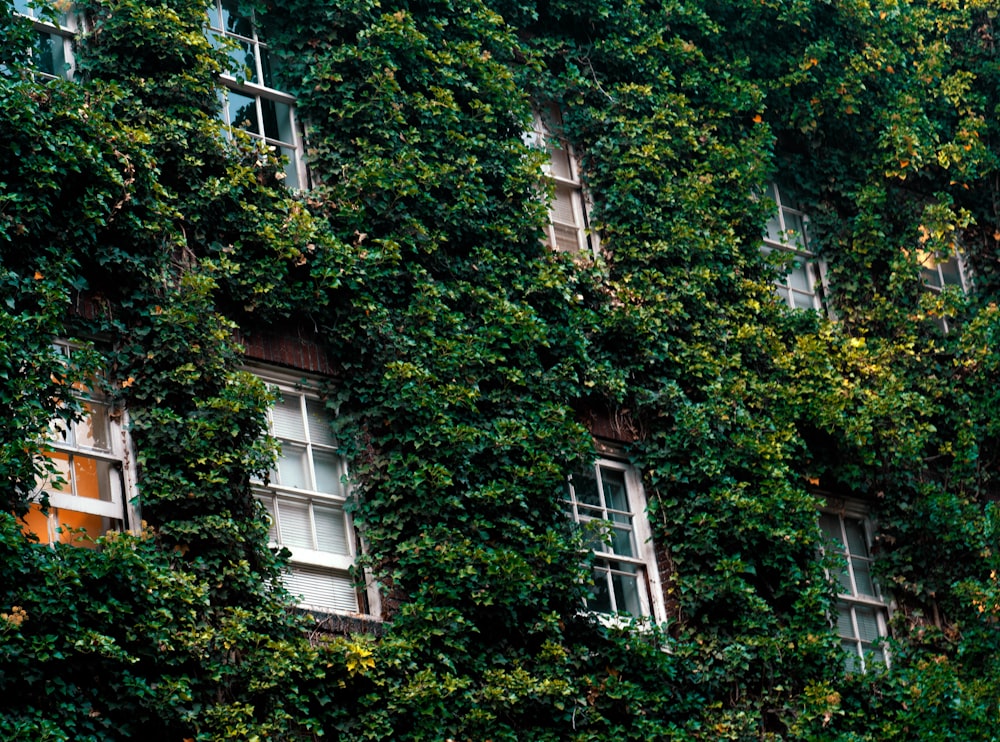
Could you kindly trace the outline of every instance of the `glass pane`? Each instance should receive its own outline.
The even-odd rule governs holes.
[[[842,645],[846,655],[846,660],[845,665],[848,672],[862,672],[861,660],[858,646],[853,642],[844,641]]]
[[[569,151],[564,142],[558,139],[550,137],[548,142],[551,165],[551,170],[554,176],[570,180],[574,179]]]
[[[844,638],[856,638],[854,626],[852,618],[852,613],[851,606],[843,603],[838,603],[837,608],[838,613],[837,620],[837,627],[838,635]]]
[[[815,294],[808,292],[791,292],[792,304],[795,309],[817,309],[817,300]]]
[[[573,186],[565,184],[556,184],[554,199],[550,206],[551,220],[557,224],[566,225],[577,228],[581,225],[578,213],[578,200],[581,196],[579,190]]]
[[[52,452],[44,454],[48,460],[47,464],[54,468],[54,473],[47,474],[41,485],[43,489],[68,494],[72,494],[72,485],[70,471],[70,458],[68,454],[60,452]]]
[[[282,158],[285,177],[285,186],[293,188],[298,188],[302,187],[302,179],[299,172],[300,164],[297,158],[295,150],[287,147],[279,147],[278,151]]]
[[[629,508],[624,472],[617,470],[600,467],[601,479],[606,508],[628,512]]]
[[[315,548],[313,540],[311,523],[308,503],[294,500],[279,499],[277,505],[280,524],[281,544],[291,548],[297,547],[309,549]]]
[[[111,479],[112,473],[108,462],[100,461],[81,455],[73,455],[73,462],[75,494],[80,497],[108,501],[112,501]]]
[[[808,273],[809,267],[808,263],[801,257],[795,257],[790,265],[790,270],[787,277],[790,288],[797,291],[811,293],[812,287]]]
[[[939,264],[944,284],[957,286],[961,287],[961,278],[958,260],[954,257],[952,257],[940,263]]]
[[[273,435],[285,440],[306,441],[304,421],[302,415],[301,398],[295,395],[287,395],[275,403],[272,410]]]
[[[877,618],[876,609],[865,606],[856,606],[854,609],[861,641],[865,643],[871,643],[877,641],[880,637],[879,627]]]
[[[84,406],[88,412],[87,416],[82,420],[74,424],[74,432],[77,446],[109,452],[111,448],[111,439],[108,406],[104,404],[92,402],[87,402]]]
[[[611,529],[611,543],[610,547],[612,552],[618,555],[632,557],[636,556],[634,550],[632,532],[630,528],[624,528],[616,527]]]
[[[842,537],[840,528],[840,524],[838,516],[828,513],[821,513],[819,522],[821,529],[826,537],[827,541],[835,541],[838,546],[842,549]]]
[[[777,213],[768,219],[766,226],[766,231],[767,239],[776,242],[781,242],[782,235],[780,222]]]
[[[336,440],[333,435],[329,422],[330,418],[326,411],[325,405],[320,401],[307,399],[306,404],[309,438],[312,443],[332,447],[336,446]]]
[[[35,534],[38,538],[40,543],[45,544],[51,543],[52,539],[50,532],[50,519],[48,515],[42,513],[40,504],[35,503],[30,506],[30,510],[23,519],[22,530],[26,533],[30,533]]]
[[[349,551],[343,510],[337,507],[313,503],[313,511],[316,533],[317,550],[336,554],[349,555]]]
[[[221,4],[224,29],[229,33],[251,38],[253,31],[251,21],[249,17],[241,15],[239,11],[239,4],[238,0],[222,0]]]
[[[642,616],[642,610],[639,593],[639,581],[636,575],[613,573],[613,579],[616,607],[617,611],[623,611],[636,616]]]
[[[258,497],[259,501],[263,504],[267,513],[269,529],[269,540],[275,543],[279,542],[277,530],[277,525],[275,511],[275,506],[272,497]]]
[[[307,469],[308,463],[305,448],[286,442],[282,442],[281,451],[277,464],[277,482],[282,486],[301,489],[310,489],[310,482]]]
[[[60,34],[38,31],[36,37],[33,52],[33,63],[38,70],[46,74],[66,78],[68,74],[69,67],[66,52],[66,41]]]
[[[870,562],[866,560],[858,558],[852,560],[852,566],[854,574],[856,588],[859,595],[872,597],[876,597],[876,593],[870,571]]]
[[[806,249],[805,226],[803,216],[800,214],[786,210],[784,210],[782,215],[784,219],[785,228],[784,241],[791,246],[801,249]]]
[[[254,50],[254,46],[251,42],[234,39],[230,36],[230,41],[236,44],[235,48],[229,47],[229,56],[231,60],[231,71],[238,79],[253,83],[259,83]]]
[[[867,546],[867,540],[863,522],[855,519],[845,519],[844,524],[849,550],[852,555],[856,555],[867,558],[869,554]]]
[[[92,542],[81,538],[79,533],[72,532],[82,528],[90,538],[96,538],[103,535],[110,530],[119,530],[117,522],[101,516],[73,511],[64,508],[56,511],[55,515],[60,529],[59,538],[60,542],[88,548],[96,547]]]
[[[594,472],[591,470],[586,472],[577,473],[573,475],[572,483],[576,496],[577,502],[599,507],[601,505]]]
[[[230,125],[257,135],[261,134],[256,105],[256,99],[230,90],[228,94],[228,112]]]
[[[323,493],[340,495],[342,491],[341,477],[342,473],[341,460],[336,454],[313,450],[313,461],[315,473],[315,490]]]
[[[594,588],[593,595],[587,602],[587,607],[591,610],[606,613],[610,613],[614,611],[611,599],[611,592],[609,584],[610,574],[608,570],[599,566],[595,566],[594,575]]]
[[[267,98],[261,97],[261,108],[264,126],[264,133],[267,138],[290,144],[295,143],[292,128],[292,110],[290,105]]]
[[[576,226],[570,226],[554,223],[553,226],[555,241],[554,247],[558,250],[571,253],[578,253],[581,249],[581,230]]]
[[[356,613],[359,608],[356,589],[347,575],[330,570],[295,564],[290,573],[285,573],[282,577],[282,581],[288,591],[294,595],[301,597],[303,604],[335,611]]]

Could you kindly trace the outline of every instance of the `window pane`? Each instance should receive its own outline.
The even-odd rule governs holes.
[[[939,263],[939,265],[944,284],[949,285],[961,286],[961,275],[958,260],[954,257]]]
[[[570,180],[574,179],[569,151],[565,144],[560,140],[553,138],[549,138],[548,144],[551,163],[551,171],[554,176]]]
[[[228,102],[229,122],[231,126],[259,135],[261,134],[256,105],[256,99],[230,90],[228,94]]]
[[[594,575],[594,588],[593,595],[587,602],[587,607],[591,610],[606,613],[612,613],[614,609],[611,600],[611,592],[609,584],[610,574],[606,567],[595,566]]]
[[[601,505],[595,476],[593,471],[589,471],[578,473],[573,475],[572,482],[577,501],[581,503],[598,507]]]
[[[616,510],[629,512],[629,507],[624,472],[612,469],[600,468],[602,486],[604,493],[606,507]]]
[[[294,500],[278,499],[278,516],[280,523],[281,544],[290,548],[299,547],[309,549],[315,549],[312,533],[312,527],[308,503]]]
[[[341,460],[336,454],[313,450],[313,460],[315,471],[315,490],[329,494],[340,495],[342,490],[341,477]]]
[[[240,14],[239,9],[239,2],[236,0],[222,0],[221,3],[223,22],[223,28],[229,33],[251,38],[253,33],[252,24],[250,18]]]
[[[305,428],[302,416],[301,401],[298,396],[288,395],[275,403],[272,409],[273,434],[279,438],[305,442]]]
[[[277,481],[282,486],[303,489],[311,489],[308,473],[308,461],[305,448],[285,441],[281,446],[281,452],[277,464]]]
[[[632,557],[636,556],[633,546],[632,532],[630,528],[623,528],[617,527],[611,529],[611,535],[612,539],[610,547],[613,553],[622,556]]]
[[[349,555],[349,551],[343,510],[341,508],[313,503],[313,513],[315,522],[317,549],[323,551],[336,554]]]
[[[104,404],[93,402],[88,402],[84,405],[88,413],[84,419],[74,424],[74,432],[77,445],[83,447],[109,452],[111,448],[110,425],[108,406]]]
[[[880,638],[879,626],[875,609],[867,606],[856,606],[854,609],[861,641],[868,644],[875,642]]]
[[[290,573],[283,574],[282,581],[289,592],[302,598],[304,604],[341,612],[357,612],[359,608],[356,591],[348,576],[335,571],[295,564]]]
[[[73,456],[74,482],[77,496],[111,502],[112,500],[111,478],[113,473],[108,462],[97,460],[77,454]]]
[[[837,608],[838,613],[837,620],[837,625],[838,635],[845,638],[856,638],[856,635],[852,618],[852,607],[843,603],[838,603]]]
[[[277,544],[279,541],[275,511],[275,506],[272,497],[259,497],[260,502],[263,504],[267,512],[269,529],[269,540]]]
[[[787,277],[790,288],[797,291],[810,293],[812,289],[808,273],[808,264],[802,257],[795,257],[792,262],[790,270]]]
[[[336,446],[336,441],[333,435],[326,409],[322,402],[315,400],[306,400],[308,420],[309,436],[312,443],[332,447]]]
[[[264,125],[264,133],[267,138],[291,144],[295,142],[292,128],[291,106],[268,98],[261,98],[261,107]]]
[[[639,585],[638,576],[634,574],[613,573],[613,582],[615,594],[616,609],[620,612],[624,611],[636,616],[642,616],[642,610],[639,593]],[[636,568],[632,565],[622,565],[618,566],[629,568],[634,572]]]

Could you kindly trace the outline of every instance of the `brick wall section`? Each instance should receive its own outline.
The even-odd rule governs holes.
[[[252,335],[247,335],[237,332],[235,338],[244,348],[247,359],[286,367],[300,371],[329,376],[333,374],[333,369],[326,354],[317,342],[301,331],[291,330],[287,333],[280,334],[264,332],[256,332]]]

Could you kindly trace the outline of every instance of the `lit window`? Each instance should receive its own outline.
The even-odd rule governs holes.
[[[545,242],[556,250],[587,255],[597,255],[596,235],[591,234],[589,227],[587,201],[578,168],[578,163],[571,145],[561,134],[562,123],[558,108],[550,105],[541,112],[535,112],[533,131],[526,137],[530,145],[545,150],[549,157],[544,170],[546,176],[552,180],[554,187],[554,195],[549,208],[549,221]]]
[[[221,92],[221,118],[229,129],[241,129],[283,159],[285,183],[294,188],[307,188],[307,171],[302,158],[303,147],[301,133],[296,121],[294,97],[275,88],[273,76],[274,66],[259,28],[250,17],[239,14],[237,0],[213,0],[209,8],[210,37],[217,43],[225,45],[230,55],[232,71],[222,76],[223,88]]]
[[[75,69],[73,50],[73,36],[78,27],[79,20],[70,2],[32,2],[28,0],[14,0],[14,11],[33,20],[35,32],[31,52],[33,65],[42,77],[72,79]]]
[[[112,530],[123,530],[135,521],[129,500],[132,480],[130,446],[122,419],[125,413],[91,388],[78,384],[74,393],[83,411],[82,418],[69,422],[59,417],[50,423],[45,457],[49,473],[39,484],[38,497],[47,494],[49,508],[44,510],[39,502],[33,503],[25,521],[26,530],[37,535],[42,543],[60,542],[88,546],[92,541],[81,538],[70,529],[83,529],[89,537],[94,538]],[[68,358],[72,349],[59,345],[60,351]]]
[[[346,500],[346,462],[337,452],[326,407],[319,397],[284,380],[265,378],[268,383],[275,385],[280,396],[269,412],[269,431],[281,445],[278,461],[266,484],[259,483],[255,486],[257,497],[264,505],[270,517],[270,538],[274,545],[287,548],[291,554],[291,569],[282,577],[286,588],[301,599],[303,607],[320,611],[347,613],[370,613],[378,595],[373,589],[360,596],[350,572],[356,553],[356,541],[351,520],[344,508]]]
[[[645,510],[646,504],[637,472],[626,464],[608,459],[599,459],[590,471],[571,475],[566,490],[566,507],[574,521],[582,526],[599,529],[591,546],[596,556],[594,564],[594,587],[586,605],[589,610],[609,614],[625,613],[639,618],[661,613],[656,566]]]
[[[824,267],[810,249],[807,228],[808,220],[803,212],[793,207],[788,192],[782,192],[776,184],[768,184],[765,195],[776,202],[777,209],[767,223],[767,232],[761,250],[765,256],[778,251],[785,272],[775,280],[778,295],[792,308],[821,310],[822,305],[824,278]]]
[[[823,512],[820,516],[820,525],[828,543],[842,558],[841,567],[836,576],[838,588],[837,609],[837,631],[847,655],[848,670],[863,672],[874,663],[887,663],[887,657],[879,642],[887,636],[888,608],[880,593],[872,575],[872,559],[870,549],[870,523],[861,513]]]

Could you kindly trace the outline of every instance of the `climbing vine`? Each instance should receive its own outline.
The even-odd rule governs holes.
[[[0,732],[10,739],[693,739],[927,739],[945,727],[959,739],[991,739],[998,719],[997,347],[996,77],[995,10],[982,0],[928,4],[883,1],[510,3],[503,0],[331,3],[276,0],[240,4],[259,19],[281,88],[295,94],[315,186],[305,193],[285,189],[277,154],[224,130],[217,116],[219,79],[230,56],[208,40],[202,1],[90,0],[76,47],[76,80],[47,79],[31,69],[32,22],[0,5],[0,397],[8,413],[0,432],[4,514],[0,520]],[[358,565],[380,586],[383,620],[346,635],[328,633],[279,586],[285,556],[268,548],[268,524],[250,486],[274,464],[274,442],[264,434],[273,393],[244,368],[240,337],[308,330],[333,366],[323,394],[350,469],[352,515],[367,548]],[[610,623],[581,610],[588,588],[587,546],[561,509],[566,476],[593,459],[592,416],[613,417],[643,478],[670,615]],[[49,420],[79,414],[73,386],[92,385],[125,411],[136,456],[142,532],[100,536],[86,548],[35,543],[18,521],[38,498]],[[875,525],[875,571],[893,606],[888,665],[848,673],[831,621],[836,564],[816,521],[828,495],[864,501]],[[600,248],[595,257],[551,251],[540,239],[548,219],[543,153],[526,138],[536,111],[556,106],[579,158]],[[783,268],[759,251],[776,180],[809,216],[810,244],[828,268],[825,311],[790,311],[776,301],[772,282]],[[926,290],[920,269],[960,253],[975,290]],[[70,366],[51,345],[57,337],[81,349]]]

